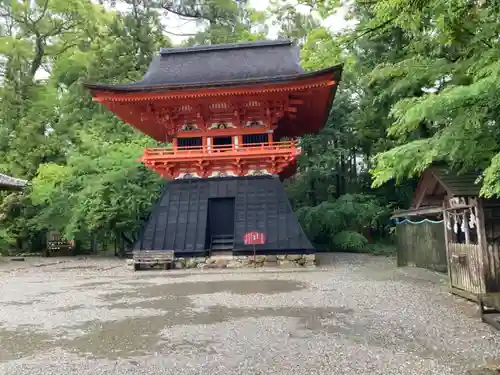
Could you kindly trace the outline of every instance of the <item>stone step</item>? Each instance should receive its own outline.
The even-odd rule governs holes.
[[[221,244],[216,244],[218,245],[212,245],[211,248],[212,252],[215,251],[220,251],[220,250],[224,251],[228,251],[233,249],[234,248],[234,244],[229,244],[225,245]]]
[[[215,261],[222,260],[231,260],[233,259],[233,255],[232,252],[220,251],[216,251],[218,252],[211,252],[211,257],[209,258]]]
[[[215,244],[232,244],[234,243],[234,239],[220,239],[216,240],[213,240],[212,243],[212,247]]]

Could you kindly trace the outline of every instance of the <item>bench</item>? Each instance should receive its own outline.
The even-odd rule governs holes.
[[[140,270],[142,265],[147,265],[151,267],[157,266],[161,266],[165,269],[171,269],[174,261],[174,250],[140,250],[138,251],[133,251],[133,257],[134,271]]]
[[[480,296],[479,299],[481,318],[482,321],[488,323],[500,331],[500,293],[487,293]]]

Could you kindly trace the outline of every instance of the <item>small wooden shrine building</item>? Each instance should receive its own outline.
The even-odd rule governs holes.
[[[253,252],[253,246],[244,244],[243,235],[251,230],[264,233],[267,241],[256,248],[258,254],[307,253],[315,252],[293,213],[281,180],[294,175],[301,150],[298,136],[319,131],[326,123],[343,68],[336,66],[316,72],[306,72],[299,66],[299,49],[287,40],[230,44],[162,49],[153,60],[143,79],[135,83],[117,85],[99,84],[86,84],[94,98],[129,124],[158,141],[161,147],[145,150],[141,161],[148,167],[170,180],[152,214],[140,239],[135,246],[134,250],[174,250],[177,257],[204,256],[223,251],[242,255]]]
[[[398,257],[402,257],[403,263],[410,258],[421,258],[421,263],[432,263],[432,260],[422,258],[443,258],[438,253],[444,253],[448,273],[450,280],[451,292],[472,300],[477,300],[480,294],[500,292],[500,200],[479,198],[480,186],[476,182],[480,174],[476,173],[456,174],[441,166],[432,166],[422,174],[413,198],[412,205],[409,210],[396,212],[392,217],[396,219],[408,219],[421,222],[427,219],[435,224],[432,231],[424,230],[401,231],[399,241]],[[408,247],[404,249],[405,244],[422,243],[422,237],[431,236],[430,241],[435,247],[429,251],[429,255],[425,256],[421,253],[426,249]],[[439,230],[443,230],[443,236],[439,239]],[[414,254],[408,254],[409,248]]]

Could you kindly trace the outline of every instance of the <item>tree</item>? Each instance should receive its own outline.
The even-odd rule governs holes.
[[[265,12],[256,12],[246,1],[218,0],[189,1],[123,0],[127,9],[118,11],[113,1],[102,0],[97,4],[84,0],[41,0],[34,3],[0,1],[0,12],[5,14],[0,29],[0,60],[3,77],[0,89],[0,151],[2,172],[34,180],[26,193],[6,196],[0,208],[2,225],[8,232],[4,237],[34,243],[47,230],[57,230],[84,243],[113,239],[132,244],[162,186],[161,179],[135,161],[142,148],[156,144],[92,100],[81,84],[86,81],[121,83],[140,80],[159,47],[171,46],[165,20],[173,16],[197,26],[183,44],[213,44],[267,39],[270,21],[280,37],[291,38],[301,45],[301,64],[307,72],[344,63],[343,78],[325,129],[316,135],[307,135],[299,139],[303,150],[297,175],[286,183],[291,201],[309,235],[315,242],[338,249],[366,249],[375,238],[388,236],[387,219],[391,209],[407,204],[413,181],[405,180],[430,162],[448,157],[457,166],[483,165],[487,167],[485,188],[496,191],[496,151],[495,102],[486,99],[488,93],[496,93],[496,46],[494,17],[484,12],[497,10],[491,5],[470,5],[465,12],[460,1],[449,3],[409,2],[405,0],[353,1],[347,17],[358,20],[356,27],[333,33],[324,26],[323,20],[339,10],[340,2],[300,0],[301,9],[289,2],[273,1]],[[457,148],[447,157],[443,153],[452,141],[467,148],[467,153]],[[456,23],[465,13],[470,19],[465,27]],[[370,169],[374,172],[376,188],[371,187]],[[466,129],[474,138],[465,139]],[[470,104],[474,114],[467,117]],[[41,77],[42,67],[48,73]]]
[[[37,176],[32,182],[31,200],[36,206],[38,214],[31,220],[32,227],[38,230],[57,230],[65,234],[67,238],[74,238],[84,240],[92,236],[103,237],[109,235],[116,239],[123,239],[129,246],[133,245],[153,203],[158,196],[161,185],[160,178],[140,164],[136,160],[150,141],[145,138],[136,142],[122,143],[100,144],[100,139],[92,136],[83,137],[86,149],[84,153],[79,150],[70,154],[65,165],[50,163],[41,166]]]
[[[402,186],[388,185],[372,190],[369,172],[372,157],[379,152],[387,150],[393,144],[385,138],[389,110],[395,98],[388,95],[382,100],[379,96],[386,90],[387,84],[375,83],[371,75],[381,61],[398,61],[400,55],[404,54],[408,41],[396,25],[383,34],[366,32],[371,22],[372,14],[361,2],[351,7],[349,16],[358,19],[358,27],[333,34],[323,26],[308,31],[302,50],[302,66],[307,70],[317,70],[340,63],[344,64],[343,76],[326,128],[316,135],[307,135],[301,139],[303,154],[299,161],[299,173],[289,184],[288,189],[293,205],[298,208],[303,225],[311,238],[338,248],[350,248],[355,241],[361,249],[364,245],[367,237],[384,236],[388,234],[388,227],[379,220],[366,219],[364,226],[354,225],[345,227],[336,224],[331,215],[340,215],[346,206],[340,202],[353,202],[351,196],[367,198],[380,215],[386,220],[391,209],[408,204],[412,184]],[[316,14],[331,15],[338,9],[339,4],[314,3],[309,5]],[[314,228],[320,217],[326,217],[325,225],[331,225],[329,231],[321,231],[322,235],[318,237]],[[368,218],[372,206],[360,205],[356,208],[367,212],[359,212],[357,216]],[[352,233],[339,236],[335,233]]]
[[[38,78],[43,71],[50,71],[56,60],[63,54],[79,45],[84,48],[85,42],[93,33],[100,22],[105,23],[109,18],[100,8],[85,0],[62,1],[58,0],[45,0],[34,2],[18,2],[4,1],[0,2],[0,11],[5,20],[0,32],[0,71],[3,78],[0,93],[2,99],[0,103],[0,154],[2,151],[3,170],[29,179],[34,175],[39,164],[47,161],[60,160],[63,152],[57,135],[50,134],[51,126],[58,118],[58,108],[53,104],[58,93]]]
[[[3,4],[8,23],[12,26],[2,40],[15,40],[3,53],[5,77],[1,89],[0,152],[3,152],[3,171],[28,178],[34,177],[34,187],[24,195],[10,195],[1,207],[3,214],[3,226],[16,237],[31,243],[48,229],[61,231],[69,237],[84,239],[91,237],[109,237],[123,239],[133,242],[133,235],[141,223],[158,191],[157,177],[136,163],[138,144],[145,144],[146,138],[91,101],[89,94],[81,87],[84,81],[124,82],[139,79],[146,70],[152,55],[162,46],[168,45],[169,40],[162,36],[159,18],[151,17],[147,10],[136,8],[130,13],[109,12],[101,7],[83,0],[64,4],[53,1],[20,6]],[[32,67],[39,59],[51,73],[48,78],[39,81]],[[121,211],[117,206],[127,192],[136,199],[125,203]],[[40,44],[37,38],[44,42],[41,57],[34,58]],[[24,44],[18,42],[19,35],[30,35]],[[137,192],[144,187],[144,196]]]
[[[201,30],[189,38],[186,44],[191,45],[220,44],[251,41],[266,39],[266,35],[268,30],[265,24],[265,13],[257,11],[249,6],[248,1],[220,0],[208,0],[201,3],[199,1],[189,2],[182,1],[167,3],[164,8],[184,18],[193,19],[197,21],[201,26]]]
[[[497,179],[498,170],[499,134],[496,124],[498,111],[498,57],[500,52],[497,35],[500,30],[497,20],[500,8],[493,2],[466,2],[460,1],[438,2],[421,1],[417,2],[385,0],[378,3],[373,9],[375,13],[374,22],[378,22],[385,28],[396,24],[410,41],[407,55],[394,62],[379,65],[372,73],[373,81],[388,84],[388,89],[383,95],[390,95],[397,98],[390,111],[392,122],[387,134],[394,140],[395,147],[376,156],[374,170],[374,185],[378,186],[392,179],[401,180],[409,176],[417,175],[434,162],[441,161],[458,170],[480,169],[486,171],[482,192],[487,195],[499,194]],[[410,87],[414,88],[413,93],[407,93]]]

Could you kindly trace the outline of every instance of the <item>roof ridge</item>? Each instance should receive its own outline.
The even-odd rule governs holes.
[[[277,40],[264,40],[252,42],[243,42],[226,44],[204,45],[198,45],[186,47],[182,47],[160,48],[160,56],[171,55],[192,53],[199,52],[205,52],[242,49],[259,48],[263,47],[278,46],[292,45],[293,41],[289,39],[279,39]]]

